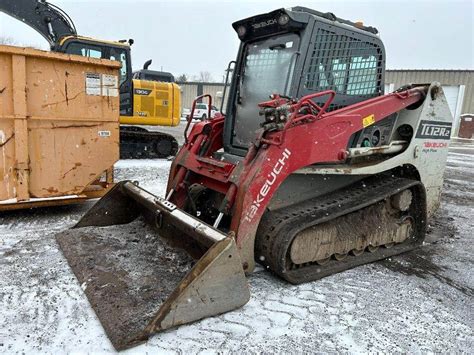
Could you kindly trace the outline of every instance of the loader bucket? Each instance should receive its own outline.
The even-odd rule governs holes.
[[[250,296],[248,286],[234,239],[176,208],[173,204],[153,195],[127,181],[119,183],[90,209],[72,229],[59,233],[56,238],[63,253],[79,281],[113,345],[119,351],[147,340],[152,333],[235,309],[247,303]],[[145,219],[153,225],[145,224]]]

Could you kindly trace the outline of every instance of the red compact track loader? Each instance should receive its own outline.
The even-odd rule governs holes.
[[[185,143],[171,165],[166,198],[155,196],[129,181],[120,182],[90,210],[73,229],[60,233],[57,240],[114,345],[119,350],[146,340],[154,332],[228,311],[244,305],[250,297],[245,275],[253,271],[256,261],[293,284],[308,282],[357,266],[411,250],[422,244],[428,219],[438,207],[450,136],[452,118],[442,89],[438,83],[407,86],[384,96],[385,51],[376,29],[337,18],[334,14],[297,7],[290,10],[282,9],[233,23],[241,42],[229,90],[225,115],[195,124],[188,134],[189,122],[185,132]]]

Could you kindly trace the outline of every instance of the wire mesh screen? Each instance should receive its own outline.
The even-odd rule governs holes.
[[[342,94],[361,96],[373,96],[380,90],[379,85],[382,74],[382,69],[379,64],[380,50],[377,46],[372,43],[319,28],[316,35],[314,47],[311,53],[309,68],[306,75],[305,86],[307,89],[317,91],[330,89]]]

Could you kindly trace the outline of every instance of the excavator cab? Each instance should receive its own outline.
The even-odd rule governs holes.
[[[120,97],[120,111],[122,116],[133,116],[133,95],[132,68],[130,50],[130,46],[133,42],[133,40],[118,42],[107,42],[99,41],[89,38],[75,35],[63,37],[57,45],[56,50],[64,53],[100,59],[106,59],[118,61],[122,64],[120,71],[120,75],[118,85]]]
[[[130,51],[133,40],[114,42],[99,41],[89,38],[75,35],[63,37],[55,49],[60,52],[96,58],[115,60],[122,63],[118,85],[120,97],[120,123],[134,125],[138,124],[149,125],[175,126],[179,124],[180,116],[180,88],[174,81],[173,76],[169,73],[148,70],[151,60],[146,63],[146,68],[132,73],[132,68]],[[164,156],[175,155],[177,148],[177,142],[164,136],[160,146],[154,148]],[[144,130],[138,127],[128,127],[121,127],[121,134],[122,142],[126,141],[126,135],[144,133]],[[133,157],[134,142],[127,146],[122,143],[121,152],[121,157]]]

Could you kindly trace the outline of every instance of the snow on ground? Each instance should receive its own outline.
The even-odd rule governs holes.
[[[365,352],[369,351],[422,353],[431,352],[471,353],[474,346],[474,312],[473,307],[474,285],[473,259],[474,151],[471,145],[454,144],[449,155],[441,209],[431,222],[425,245],[418,250],[383,261],[360,267],[310,283],[298,286],[287,284],[261,268],[249,277],[251,296],[250,302],[239,310],[154,335],[146,344],[125,351],[131,354],[150,352],[168,353],[267,352]],[[92,204],[6,213],[0,217],[0,353],[110,353],[114,350],[81,289],[55,242],[53,234],[73,225]],[[116,180],[139,180],[140,186],[163,197],[170,162],[165,160],[119,161],[116,167]]]

